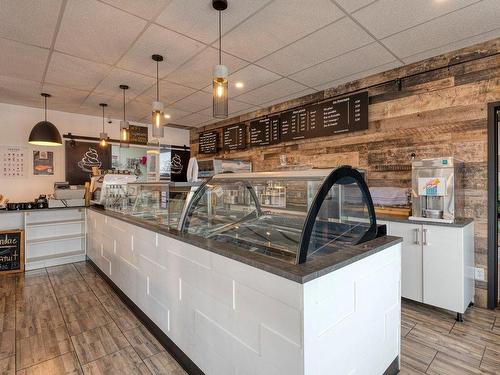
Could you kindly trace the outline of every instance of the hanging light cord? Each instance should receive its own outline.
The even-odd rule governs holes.
[[[123,120],[125,123],[126,119],[125,104],[125,89],[123,89]]]
[[[158,60],[156,61],[157,67],[157,78],[156,76],[157,80],[157,101],[159,101],[159,62]]]
[[[45,122],[47,122],[47,96],[44,96],[44,106],[45,118]]]
[[[221,33],[221,11],[217,12],[219,13],[219,65],[221,65]]]
[[[104,134],[105,124],[105,119],[104,121],[105,115],[105,108],[106,107],[102,106],[102,111],[103,115],[102,120],[102,128]]]

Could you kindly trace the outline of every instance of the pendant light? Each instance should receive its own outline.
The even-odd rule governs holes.
[[[105,107],[107,107],[107,104],[105,103],[101,103],[98,105],[102,107],[102,131],[100,134],[100,141],[99,143],[102,148],[103,148],[107,147],[108,143],[108,139],[109,139],[108,135],[105,131]]]
[[[213,83],[213,117],[218,118],[228,118],[228,68],[224,65],[222,65],[222,50],[221,23],[222,11],[227,8],[227,0],[212,0],[212,5],[214,9],[218,11],[219,33],[219,64],[214,66]]]
[[[120,85],[119,88],[123,90],[123,119],[120,123],[120,147],[129,147],[129,143],[130,139],[129,134],[130,130],[129,127],[129,123],[126,119],[126,114],[125,93],[128,88],[129,90],[129,85]]]
[[[47,98],[51,97],[51,95],[46,93],[41,93],[41,96],[44,97],[44,106],[45,120],[37,123],[33,128],[29,136],[29,143],[33,145],[44,146],[58,146],[62,145],[62,139],[60,134],[56,126],[52,123],[47,120]]]
[[[163,61],[163,56],[157,54],[153,54],[152,58],[156,63],[156,78],[157,82],[156,93],[156,100],[152,104],[152,133],[153,137],[158,138],[162,138],[164,135],[164,131],[162,123],[164,116],[164,107],[163,103],[159,99],[159,62]]]

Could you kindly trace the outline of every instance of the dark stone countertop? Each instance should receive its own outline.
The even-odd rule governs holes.
[[[50,211],[62,210],[77,209],[84,209],[87,207],[83,206],[76,206],[74,207],[57,207],[53,208],[33,209],[12,210],[8,210],[0,209],[0,214],[9,213],[25,213],[25,212],[29,213],[33,212],[33,213],[37,212]]]
[[[304,264],[297,265],[255,253],[249,252],[234,245],[183,233],[165,226],[123,214],[94,207],[88,209],[125,222],[187,243],[265,271],[302,284],[346,266],[381,251],[402,241],[400,237],[385,236],[357,245],[346,245],[341,248],[329,253],[319,253],[315,255]]]
[[[411,220],[411,218],[386,215],[377,215],[377,221],[386,221],[415,224],[426,225],[441,226],[462,228],[468,225],[474,221],[473,219],[469,218],[458,218],[452,223],[436,222],[424,220]]]

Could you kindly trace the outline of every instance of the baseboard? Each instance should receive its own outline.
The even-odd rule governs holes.
[[[182,367],[189,375],[205,375],[201,369],[162,331],[126,294],[89,258],[87,257],[87,261],[115,292],[119,297],[151,333]]]
[[[386,370],[383,375],[394,375],[398,374],[400,370],[399,365],[399,357],[398,355]]]

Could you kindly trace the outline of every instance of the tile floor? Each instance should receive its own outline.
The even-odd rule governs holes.
[[[178,375],[186,374],[180,367],[122,302],[90,265],[84,262],[27,272],[23,275],[0,276],[0,374],[13,375],[103,374],[157,374]],[[473,307],[467,311],[463,324],[454,321],[455,314],[403,300],[401,333],[402,339],[401,374],[430,374],[449,375],[472,374],[500,374],[500,311],[489,311]]]

